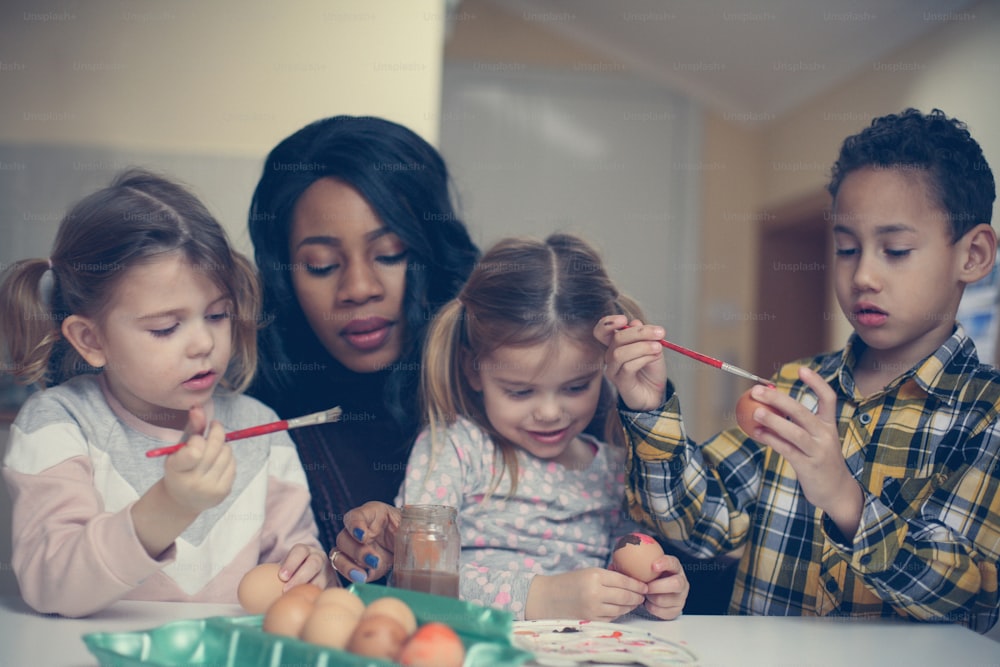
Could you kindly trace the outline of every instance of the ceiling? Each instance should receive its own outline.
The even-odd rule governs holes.
[[[893,60],[893,53],[913,39],[949,23],[974,20],[974,0],[753,0],[747,3],[719,0],[489,0],[493,5],[575,41],[645,77],[677,89],[732,120],[750,122],[771,120],[863,71],[880,68],[886,71],[920,65]]]

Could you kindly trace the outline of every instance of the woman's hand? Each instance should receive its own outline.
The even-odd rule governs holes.
[[[690,587],[681,563],[675,556],[665,555],[658,558],[652,565],[653,570],[661,573],[659,577],[648,583],[648,591],[646,595],[644,606],[649,613],[661,619],[672,620],[681,614],[689,592]]]
[[[548,619],[581,619],[595,621],[611,621],[633,610],[643,602],[648,591],[647,584],[623,574],[602,568],[593,567],[556,575],[536,575],[532,580],[525,607],[525,620]]]
[[[371,501],[346,513],[344,519],[344,529],[338,534],[335,547],[331,552],[330,559],[338,572],[352,581],[359,582],[375,581],[386,575],[392,569],[395,533],[400,523],[401,513],[399,509],[380,501]]]
[[[662,405],[667,376],[661,341],[665,334],[662,327],[647,325],[638,320],[627,321],[625,315],[612,315],[601,319],[594,329],[594,336],[606,347],[605,360],[605,375],[616,388],[622,400],[630,409],[638,411],[653,410]]]

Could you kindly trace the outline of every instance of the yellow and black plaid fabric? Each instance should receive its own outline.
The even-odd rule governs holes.
[[[729,612],[742,614],[892,617],[958,622],[984,633],[998,620],[997,574],[1000,548],[1000,371],[980,364],[973,344],[959,325],[950,339],[935,353],[875,395],[862,398],[856,390],[851,371],[861,340],[853,335],[844,351],[785,365],[774,379],[777,387],[815,411],[818,399],[798,378],[797,368],[804,363],[815,370],[838,392],[837,414],[845,462],[864,492],[864,503],[859,529],[848,541],[826,515],[807,501],[787,460],[732,428],[699,445],[686,437],[678,398],[668,385],[664,407],[658,412],[634,412],[620,406],[629,441],[628,498],[633,518],[653,528],[693,556],[715,556],[745,545]]]

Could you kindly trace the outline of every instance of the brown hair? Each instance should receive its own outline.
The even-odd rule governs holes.
[[[110,185],[82,199],[62,219],[50,258],[18,261],[5,271],[0,289],[0,312],[5,313],[0,330],[11,372],[20,382],[53,385],[92,369],[61,335],[62,321],[72,313],[99,319],[128,269],[141,262],[168,252],[180,251],[197,269],[202,270],[233,301],[232,324],[233,353],[223,382],[230,388],[240,392],[250,383],[256,369],[256,339],[260,307],[260,290],[253,264],[231,248],[224,229],[198,199],[185,188],[161,176],[142,170],[127,170],[116,177]],[[51,265],[51,284],[44,284]]]
[[[533,345],[550,342],[555,345],[560,334],[586,344],[599,346],[591,331],[600,318],[613,313],[643,319],[636,302],[619,293],[609,277],[596,250],[580,238],[560,232],[543,240],[528,238],[507,238],[495,244],[475,267],[461,293],[441,309],[433,321],[424,348],[422,383],[425,419],[434,442],[438,428],[453,424],[460,415],[474,421],[490,434],[503,458],[493,489],[507,470],[511,475],[511,493],[517,487],[516,447],[492,428],[481,399],[466,377],[465,369],[471,368],[500,347]],[[615,444],[622,444],[622,429],[615,410],[608,410],[604,439]],[[612,390],[605,380],[601,392],[606,398]]]

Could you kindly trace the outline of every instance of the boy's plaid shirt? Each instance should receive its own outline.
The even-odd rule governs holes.
[[[864,399],[856,394],[851,370],[860,339],[853,335],[844,351],[782,366],[775,385],[814,411],[819,401],[798,378],[797,368],[804,363],[818,372],[837,392],[839,429],[845,462],[864,491],[864,503],[859,527],[853,540],[846,540],[829,518],[806,500],[787,461],[733,427],[699,446],[686,438],[677,396],[668,384],[666,405],[658,412],[633,412],[619,405],[629,440],[628,499],[633,516],[694,555],[708,558],[745,545],[729,613],[780,615],[846,615],[858,617],[908,617],[916,619],[959,622],[985,633],[998,617],[997,573],[1000,545],[1000,371],[979,363],[974,346],[959,324],[951,338],[929,358],[896,379],[884,391]]]

